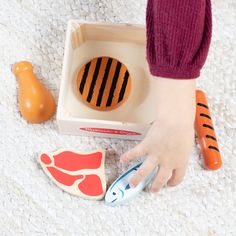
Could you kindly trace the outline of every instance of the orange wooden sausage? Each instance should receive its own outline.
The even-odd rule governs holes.
[[[200,90],[196,90],[196,110],[195,127],[198,137],[206,168],[210,169],[211,170],[215,170],[219,169],[222,165],[222,161],[217,141],[216,135],[214,129],[213,122],[211,118],[210,112],[207,101],[206,96],[204,92]]]

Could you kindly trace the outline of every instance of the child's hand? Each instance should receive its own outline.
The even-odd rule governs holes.
[[[156,81],[157,98],[156,107],[156,118],[143,141],[131,150],[122,155],[121,162],[124,163],[136,158],[143,156],[147,156],[147,158],[133,177],[130,182],[131,186],[135,186],[147,176],[151,173],[154,168],[159,167],[157,175],[154,179],[151,187],[151,191],[156,192],[160,190],[166,183],[171,186],[175,186],[181,182],[186,172],[189,157],[191,153],[194,140],[195,99],[195,80],[180,80],[164,79],[158,78]]]

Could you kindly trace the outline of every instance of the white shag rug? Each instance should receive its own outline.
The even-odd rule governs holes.
[[[207,92],[213,118],[218,136],[224,164],[223,168],[216,172],[205,171],[200,165],[198,159],[199,150],[194,148],[187,175],[183,183],[175,188],[165,188],[158,194],[151,194],[143,192],[137,199],[127,206],[113,208],[106,206],[103,201],[98,202],[84,200],[70,195],[57,188],[46,176],[36,162],[38,153],[43,150],[51,151],[61,147],[74,148],[80,150],[91,150],[100,146],[108,151],[106,160],[108,184],[126,168],[118,165],[118,159],[121,154],[134,146],[136,142],[111,139],[90,138],[75,136],[66,136],[58,134],[55,118],[42,125],[28,125],[20,116],[17,105],[17,83],[11,72],[11,65],[20,60],[31,60],[34,64],[38,75],[58,99],[65,37],[67,21],[71,18],[92,21],[145,23],[146,0],[56,0],[0,0],[0,180],[0,236],[27,235],[70,235],[132,235],[179,235],[183,236],[202,235],[236,236],[236,83],[236,2],[232,0],[213,0],[214,22],[214,28],[213,39],[209,57],[201,77],[198,81],[198,86]]]

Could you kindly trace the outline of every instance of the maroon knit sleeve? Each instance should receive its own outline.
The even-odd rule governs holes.
[[[201,68],[202,68],[206,60],[210,44],[212,31],[212,25],[211,2],[210,0],[148,0],[146,18],[146,27],[147,45],[146,43],[147,61],[152,75],[162,77],[178,79],[191,79],[199,77]]]

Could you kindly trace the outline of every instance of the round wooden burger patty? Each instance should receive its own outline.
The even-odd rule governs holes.
[[[123,104],[127,99],[130,93],[131,89],[131,80],[129,72],[126,66],[122,63],[116,59],[108,57],[98,57],[93,59],[84,65],[79,71],[77,78],[77,90],[82,99],[82,101],[92,108],[103,111],[107,110],[111,110],[116,108]]]

